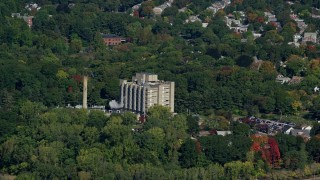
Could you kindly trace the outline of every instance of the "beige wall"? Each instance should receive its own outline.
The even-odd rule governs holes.
[[[133,76],[132,79],[133,82],[128,82],[125,80],[120,80],[121,101],[124,105],[124,109],[130,110],[141,113],[146,113],[147,109],[157,104],[169,107],[171,112],[174,112],[174,96],[175,82],[167,82],[159,81],[157,75],[155,74],[141,73],[137,73],[136,76]]]

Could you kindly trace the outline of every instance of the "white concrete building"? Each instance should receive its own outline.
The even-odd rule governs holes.
[[[158,80],[158,75],[154,74],[146,73],[138,73],[132,77],[132,82],[128,82],[127,80],[120,80],[120,92],[121,98],[120,100],[123,105],[125,110],[129,110],[137,113],[144,114],[148,111],[148,109],[154,105],[160,105],[164,106],[169,107],[171,112],[174,112],[174,99],[175,83],[170,81],[164,81]]]

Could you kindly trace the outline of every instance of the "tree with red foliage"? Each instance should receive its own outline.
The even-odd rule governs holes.
[[[73,91],[73,87],[72,86],[68,86],[67,91],[68,93],[72,93]]]
[[[72,77],[75,81],[79,83],[82,82],[82,76],[80,75],[73,75]]]
[[[316,52],[316,50],[317,50],[315,45],[307,45],[307,48],[306,49],[311,52]]]
[[[264,23],[265,21],[264,17],[262,16],[260,16],[256,18],[256,21],[259,23]]]
[[[277,141],[274,138],[270,137],[268,139],[268,143],[270,148],[269,149],[270,154],[270,158],[269,160],[273,167],[277,167],[279,166],[280,154],[280,153]]]
[[[251,151],[257,152],[261,150],[260,145],[259,143],[255,142],[253,142],[251,149]]]
[[[261,158],[273,167],[277,167],[279,166],[280,158],[281,158],[279,149],[277,141],[274,138],[266,136],[256,135],[252,135],[251,138],[253,141],[253,143],[251,147],[251,151],[257,152],[255,153],[261,152]]]
[[[197,139],[196,142],[196,151],[199,155],[202,151],[202,148],[200,143]]]

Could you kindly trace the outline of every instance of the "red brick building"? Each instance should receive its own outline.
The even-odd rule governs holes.
[[[121,43],[126,41],[126,39],[121,37],[114,34],[102,34],[102,37],[105,44],[108,45],[112,46],[121,44]]]

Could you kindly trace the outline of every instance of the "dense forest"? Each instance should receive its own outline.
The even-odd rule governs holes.
[[[287,44],[293,41],[295,34],[301,31],[296,21],[289,17],[293,12],[308,25],[304,32],[316,32],[320,27],[320,19],[313,18],[319,14],[320,0],[291,1],[291,5],[282,0],[232,0],[230,5],[214,13],[208,7],[218,0],[176,0],[158,16],[151,9],[164,3],[164,0],[143,1],[139,0],[33,0],[40,8],[29,5],[30,1],[8,0],[0,3],[0,72],[2,76],[0,80],[0,174],[16,175],[18,179],[159,179],[247,179],[264,177],[297,178],[320,174],[320,126],[316,122],[320,117],[320,97],[314,88],[319,86],[320,59],[319,54],[320,47],[318,43],[308,42],[297,47]],[[178,115],[172,116],[166,108],[156,106],[149,111],[146,124],[136,123],[136,116],[129,112],[108,117],[99,111],[89,111],[64,108],[69,104],[73,106],[81,103],[82,89],[82,75],[89,74],[88,105],[108,105],[109,101],[119,98],[119,78],[129,79],[137,72],[150,72],[158,74],[160,79],[176,82],[175,109]],[[256,136],[247,124],[232,122],[234,116],[280,116],[296,117],[309,124],[314,123],[309,142],[294,136],[281,134],[271,137]],[[189,137],[199,132],[199,117],[193,114],[205,115],[219,130],[232,130],[233,135],[219,136]],[[235,32],[226,25],[225,16],[232,14],[240,19],[240,10],[246,17],[243,23],[248,24],[248,30],[243,33]],[[105,46],[101,33],[112,34],[127,38],[127,42],[116,46]],[[298,83],[276,83],[278,73],[290,78],[299,77],[303,80]],[[272,12],[277,17],[279,24],[268,23],[264,12]],[[22,18],[14,17],[12,13],[33,16],[31,28]],[[186,23],[187,18],[195,14],[203,22],[208,23],[205,28],[200,21]],[[142,3],[138,10],[132,11],[132,6]],[[257,39],[254,33],[262,34]],[[186,6],[186,11],[179,11]]]

